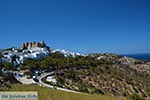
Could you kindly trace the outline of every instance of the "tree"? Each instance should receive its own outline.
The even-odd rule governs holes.
[[[36,65],[33,63],[29,63],[28,66],[30,70],[34,70],[37,69],[37,65]]]
[[[47,69],[49,66],[48,62],[44,60],[40,62],[39,68],[42,69]]]
[[[15,61],[16,63],[16,59],[20,58],[16,55],[13,55],[11,61],[11,62],[13,66]]]
[[[5,68],[9,70],[13,68],[12,64],[8,62],[6,62],[3,64],[4,68]]]

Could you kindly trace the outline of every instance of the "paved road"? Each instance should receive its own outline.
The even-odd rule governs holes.
[[[28,84],[37,83],[32,79],[28,79],[28,78],[24,76],[20,76],[20,73],[17,71],[13,71],[12,73],[14,77],[15,77],[17,81],[21,82],[23,84]]]
[[[76,91],[75,91],[63,88],[62,88],[55,86],[50,85],[43,82],[42,81],[43,78],[50,75],[54,74],[54,72],[50,72],[42,74],[36,78],[40,81],[38,82],[33,81],[33,79],[28,79],[24,77],[21,78],[19,75],[18,71],[14,71],[13,74],[15,78],[19,81],[24,84],[29,84],[36,83],[40,86],[42,86],[50,88],[55,88],[55,89],[64,91],[76,93],[81,93]],[[17,75],[14,74],[15,72],[16,74]]]
[[[39,81],[39,83],[37,83],[41,86],[44,86],[50,88],[55,88],[55,89],[64,91],[76,93],[80,93],[80,92],[75,91],[63,88],[62,88],[55,86],[50,85],[42,82],[42,79],[47,76],[51,75],[55,72],[48,72],[50,73],[45,73],[38,77]]]

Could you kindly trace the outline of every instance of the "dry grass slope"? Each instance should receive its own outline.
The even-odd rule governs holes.
[[[37,91],[39,96],[39,100],[123,100],[125,99],[121,99],[114,97],[104,95],[88,94],[82,94],[74,93],[66,92],[54,89],[50,89],[48,88],[42,87],[35,85],[24,85],[18,84],[14,84],[10,86],[13,87],[9,90],[12,91]]]

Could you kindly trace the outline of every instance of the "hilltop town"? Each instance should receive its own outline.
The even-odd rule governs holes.
[[[29,59],[37,59],[48,56],[49,55],[52,53],[56,53],[55,52],[63,54],[66,56],[72,56],[81,55],[80,53],[68,52],[70,51],[55,49],[49,48],[44,41],[38,42],[32,41],[34,42],[25,42],[21,44],[20,48],[15,48],[7,49],[2,51],[3,59],[2,57],[2,62],[12,62],[12,59],[15,55],[16,58],[14,62],[13,60],[13,62],[15,65],[19,65],[19,64],[23,63],[24,60]]]
[[[22,43],[21,47],[19,48],[12,48],[9,50],[3,50],[2,54],[4,57],[2,59],[3,62],[12,62],[12,59],[15,55],[16,59],[13,63],[16,65],[22,63],[23,63],[24,60],[31,58],[31,59],[35,59],[47,56],[51,53],[50,52],[46,46],[45,42],[43,41],[41,42],[28,42]]]

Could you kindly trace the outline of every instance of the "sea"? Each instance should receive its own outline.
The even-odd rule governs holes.
[[[125,54],[124,56],[130,57],[141,60],[150,60],[150,53],[142,53],[140,54]]]

